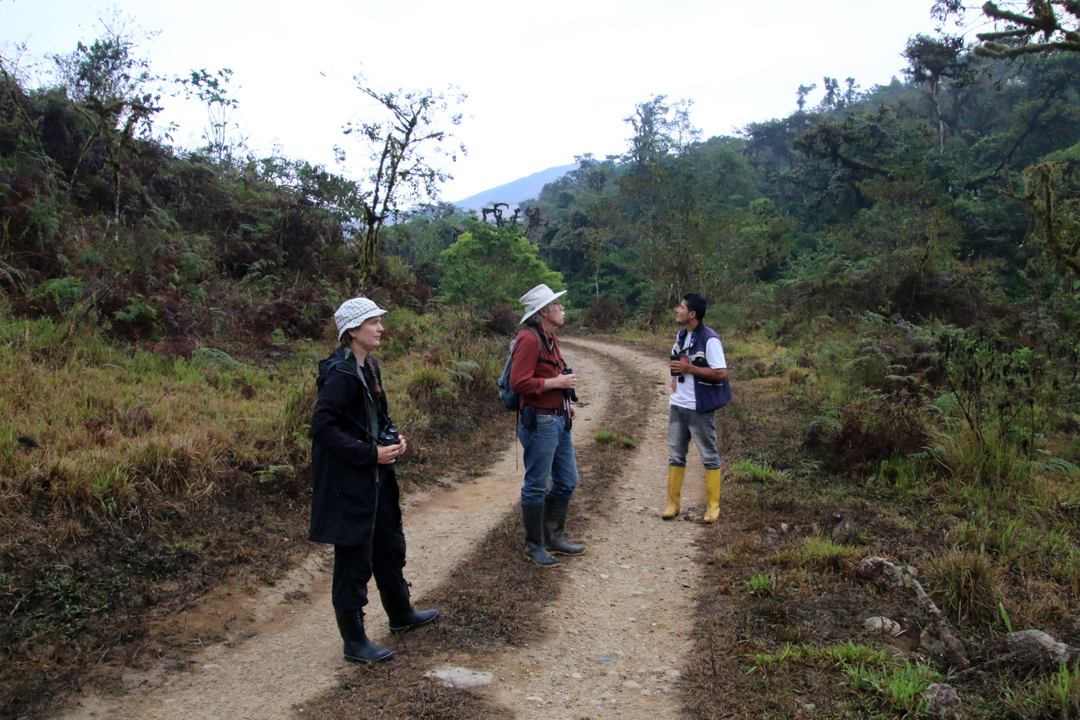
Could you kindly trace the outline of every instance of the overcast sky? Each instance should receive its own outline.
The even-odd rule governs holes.
[[[934,32],[930,0],[776,0],[753,3],[742,0],[549,0],[543,3],[484,0],[314,0],[283,2],[276,0],[120,0],[116,4],[83,0],[0,0],[0,47],[9,59],[16,43],[26,42],[31,58],[73,50],[77,41],[97,38],[96,18],[116,6],[148,31],[161,31],[143,46],[156,74],[177,75],[199,68],[232,68],[241,123],[255,148],[265,151],[278,142],[286,153],[348,173],[353,168],[334,166],[332,146],[347,143],[340,126],[370,108],[351,80],[360,67],[381,89],[458,87],[470,97],[460,109],[466,116],[457,133],[469,152],[449,169],[456,178],[444,187],[442,199],[455,200],[552,166],[570,164],[576,154],[592,152],[599,156],[624,152],[630,128],[622,120],[653,94],[694,99],[691,121],[708,136],[732,133],[748,123],[786,115],[795,109],[796,87],[817,82],[811,104],[821,96],[822,76],[853,77],[863,88],[887,83],[906,66],[900,55],[909,36]],[[204,111],[196,103],[168,100],[164,118],[179,123],[176,143],[195,147],[204,126]]]

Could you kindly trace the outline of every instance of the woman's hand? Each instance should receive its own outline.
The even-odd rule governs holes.
[[[399,443],[392,445],[378,447],[378,464],[394,464],[399,456],[405,452],[407,446],[404,437],[401,437]]]

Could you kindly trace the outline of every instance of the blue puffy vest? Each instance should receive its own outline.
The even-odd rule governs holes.
[[[697,412],[711,412],[723,407],[731,400],[732,394],[729,381],[725,379],[722,383],[713,383],[694,376],[695,403]],[[698,367],[709,367],[707,362],[705,353],[708,340],[712,338],[720,339],[717,333],[700,322],[692,335],[690,345],[685,352],[690,363]],[[677,346],[681,349],[685,341],[687,330],[681,329],[677,338]]]

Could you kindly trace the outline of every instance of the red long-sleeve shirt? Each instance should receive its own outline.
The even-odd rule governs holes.
[[[522,405],[554,410],[564,408],[564,394],[563,389],[551,389],[543,392],[544,379],[557,377],[566,366],[558,347],[558,340],[554,335],[538,330],[544,341],[538,342],[536,333],[527,327],[520,331],[515,340],[510,379],[511,389],[521,397]]]

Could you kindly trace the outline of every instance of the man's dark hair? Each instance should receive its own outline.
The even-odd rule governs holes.
[[[706,313],[707,305],[707,300],[703,295],[696,293],[687,293],[684,297],[688,311],[694,312],[698,322],[703,322]]]

